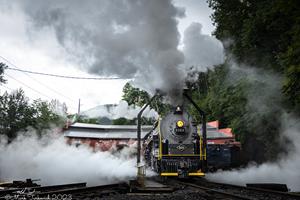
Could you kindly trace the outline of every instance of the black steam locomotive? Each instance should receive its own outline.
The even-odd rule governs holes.
[[[206,129],[205,116],[201,110],[197,107],[202,115],[203,122],[202,131],[198,128],[197,124],[193,119],[191,115],[180,106],[177,106],[173,111],[169,113],[164,117],[158,120],[153,129],[145,138],[143,146],[146,164],[162,176],[174,176],[183,177],[196,176],[200,177],[205,175],[207,162],[206,161]]]

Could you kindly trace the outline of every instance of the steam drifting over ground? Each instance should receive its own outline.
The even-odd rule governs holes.
[[[92,152],[92,150],[84,146],[76,147],[67,145],[63,137],[59,136],[53,137],[53,134],[48,134],[38,140],[33,134],[31,135],[23,136],[19,137],[10,144],[7,145],[3,137],[0,140],[0,180],[8,181],[28,178],[37,179],[41,179],[41,184],[45,185],[54,184],[59,184],[77,182],[86,182],[90,185],[105,184],[122,180],[126,180],[136,175],[136,161],[132,154],[135,149],[134,147],[123,149],[120,153],[114,154],[110,152]]]
[[[279,141],[284,142],[287,138],[290,143],[284,143],[285,150],[289,153],[280,155],[276,162],[268,163],[264,163],[260,165],[254,164],[250,164],[245,168],[239,170],[223,171],[207,175],[208,179],[213,181],[244,185],[247,183],[279,183],[286,184],[292,191],[300,191],[300,175],[299,171],[300,167],[300,119],[295,116],[291,113],[286,113],[281,104],[282,99],[281,92],[281,78],[269,71],[265,71],[254,68],[250,68],[242,64],[238,64],[231,60],[229,77],[227,77],[228,84],[235,84],[240,80],[245,78],[251,83],[258,83],[259,88],[253,88],[247,91],[247,109],[251,110],[255,115],[256,120],[262,120],[261,117],[265,114],[269,116],[275,113],[282,117],[278,124],[280,130]]]
[[[292,141],[290,152],[287,156],[282,156],[277,163],[265,163],[261,165],[250,165],[245,169],[229,171],[218,172],[214,174],[210,174],[206,177],[210,180],[221,182],[225,182],[235,184],[245,185],[247,183],[279,183],[286,184],[293,191],[300,191],[300,175],[299,171],[300,167],[300,124],[299,119],[294,119],[291,115],[285,114],[283,118],[284,126],[283,135]]]

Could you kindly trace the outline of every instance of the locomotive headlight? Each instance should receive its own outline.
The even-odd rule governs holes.
[[[178,120],[176,124],[178,126],[176,127],[182,128],[184,126],[184,122],[182,120]]]

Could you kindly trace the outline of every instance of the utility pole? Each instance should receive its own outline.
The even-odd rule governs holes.
[[[79,98],[78,109],[78,117],[80,114],[80,107],[81,105],[80,100]]]

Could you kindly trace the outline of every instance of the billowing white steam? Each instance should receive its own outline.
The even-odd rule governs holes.
[[[199,23],[193,23],[184,31],[184,41],[183,39],[184,46],[183,50],[185,57],[185,65],[191,67],[191,66],[195,67],[197,71],[206,71],[207,68],[213,68],[214,65],[222,64],[224,61],[224,57],[223,46],[221,42],[215,38],[208,35],[202,34],[202,25]]]
[[[33,135],[25,136],[21,136],[14,140],[11,144],[7,145],[3,137],[1,138],[0,149],[0,180],[7,181],[30,178],[35,179],[41,179],[41,183],[44,185],[69,183],[76,182],[86,182],[90,185],[105,184],[125,180],[127,180],[131,177],[136,176],[136,158],[131,156],[135,148],[126,148],[117,154],[113,154],[110,152],[92,152],[92,150],[82,145],[78,148],[66,144],[63,137],[51,137],[47,133],[42,139],[38,139]]]
[[[285,114],[283,117],[284,126],[284,130],[282,131],[282,135],[285,136],[293,142],[289,146],[290,151],[288,155],[283,155],[279,161],[275,163],[265,163],[261,165],[251,165],[246,168],[240,170],[226,171],[210,174],[206,177],[210,180],[221,182],[227,182],[227,183],[244,185],[247,183],[277,183],[286,184],[293,191],[300,191],[300,152],[300,124],[299,119],[294,119],[291,115]]]
[[[82,113],[82,114],[92,118],[95,117],[107,117],[110,119],[116,119],[122,117],[126,117],[124,118],[131,119],[136,118],[138,113],[141,109],[141,108],[137,106],[135,107],[127,105],[129,104],[125,101],[120,101],[118,105],[101,105],[86,111]],[[158,114],[153,110],[148,107],[147,107],[145,111],[143,116],[150,118],[157,118]]]

